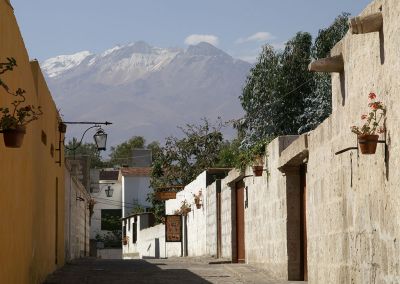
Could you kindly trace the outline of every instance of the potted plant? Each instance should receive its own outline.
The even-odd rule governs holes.
[[[26,125],[31,122],[38,119],[42,113],[40,106],[36,108],[32,105],[22,105],[25,101],[25,90],[19,88],[14,92],[12,92],[5,82],[0,79],[0,86],[9,94],[15,97],[11,109],[8,107],[0,107],[0,130],[3,134],[5,146],[15,148],[21,147],[26,130]],[[8,62],[4,63],[0,63],[0,75],[8,71],[12,71],[14,66],[16,66],[16,62],[14,58],[7,58]]]
[[[254,176],[258,177],[261,176],[262,176],[264,168],[263,167],[263,157],[261,156],[256,156],[254,159],[253,165],[252,167]]]
[[[197,195],[195,194],[193,194],[195,204],[197,209],[200,209],[202,206],[202,198],[201,200],[202,195],[202,191],[201,189]]]
[[[185,199],[181,204],[181,206],[180,210],[181,214],[185,216],[190,212],[191,212],[191,205],[189,204],[188,203]]]
[[[386,114],[386,108],[381,101],[376,101],[376,94],[371,92],[368,96],[370,101],[368,105],[370,108],[370,112],[367,114],[362,114],[361,119],[366,122],[360,127],[356,126],[351,126],[351,131],[357,135],[360,148],[362,154],[374,154],[376,150],[378,139],[380,134],[385,132],[385,128],[383,125]]]
[[[123,235],[122,241],[123,245],[127,245],[129,241],[129,236],[125,235],[124,237]]]

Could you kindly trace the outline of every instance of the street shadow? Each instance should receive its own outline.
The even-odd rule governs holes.
[[[112,283],[124,284],[127,283],[152,283],[156,284],[181,283],[212,283],[187,269],[176,269],[176,262],[170,269],[168,263],[154,263],[144,260],[116,260],[106,259],[86,258],[74,261],[70,264],[67,264],[62,268],[49,275],[43,284],[60,284],[83,283],[91,284]],[[163,268],[158,267],[162,264]],[[185,265],[184,261],[181,265]]]

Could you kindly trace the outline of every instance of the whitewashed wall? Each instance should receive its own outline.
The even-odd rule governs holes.
[[[207,196],[206,200],[207,202],[205,206],[206,210],[206,224],[207,228],[206,232],[206,254],[213,257],[217,257],[217,214],[216,210],[217,204],[217,200],[216,181],[214,183],[208,186],[205,193]]]
[[[129,215],[135,203],[143,207],[150,207],[151,205],[147,200],[147,196],[150,191],[150,177],[146,176],[122,176],[122,200],[124,203],[122,217],[125,217]]]
[[[207,254],[207,227],[206,223],[207,209],[207,201],[206,184],[207,172],[203,171],[196,179],[186,186],[182,191],[178,192],[175,200],[170,200],[166,201],[166,210],[167,214],[174,214],[174,212],[180,208],[182,202],[185,200],[191,205],[191,212],[187,216],[186,220],[187,230],[187,248],[188,256],[202,256]],[[196,208],[193,195],[198,194],[201,189],[202,193],[202,200],[203,206],[199,209]],[[171,245],[171,247],[177,247],[177,245]],[[173,253],[178,254],[175,250]],[[179,246],[179,251],[181,250]]]
[[[96,235],[101,234],[99,235],[105,234],[110,231],[101,230],[101,209],[123,209],[122,202],[122,198],[121,183],[115,180],[111,181],[101,180],[99,186],[101,190],[97,193],[92,193],[92,196],[96,203],[94,207],[94,213],[92,216],[91,220],[90,235],[90,239],[95,239]],[[105,190],[109,186],[114,189],[112,197],[107,197]],[[108,183],[115,183],[113,184],[106,184]]]
[[[165,224],[159,224],[152,227],[148,227],[148,214],[142,214],[140,215],[136,215],[136,224],[135,221],[135,216],[129,217],[122,222],[126,227],[126,234],[129,238],[128,243],[123,246],[123,258],[126,259],[151,258],[156,258],[177,257],[181,256],[181,243],[165,243]],[[137,239],[136,243],[133,243],[132,235],[133,227],[137,225]]]

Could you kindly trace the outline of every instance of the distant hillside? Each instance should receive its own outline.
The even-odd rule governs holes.
[[[207,43],[200,43],[185,50],[179,49],[165,49],[153,47],[144,42],[138,42],[131,44],[114,47],[98,55],[85,51],[70,55],[63,55],[48,59],[41,64],[51,90],[65,120],[93,120],[100,121],[109,120],[115,124],[107,128],[111,145],[120,143],[134,135],[144,136],[148,141],[156,140],[161,141],[167,136],[178,133],[176,126],[200,121],[204,116],[213,120],[220,116],[224,120],[238,118],[243,114],[238,97],[241,93],[242,88],[251,65],[246,62],[235,59],[221,50]],[[68,138],[82,134],[81,129],[71,126],[67,133]]]

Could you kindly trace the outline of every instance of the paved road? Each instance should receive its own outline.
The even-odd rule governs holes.
[[[120,284],[129,283],[160,283],[164,284],[175,283],[219,283],[223,284],[250,283],[290,283],[288,282],[278,282],[271,280],[262,272],[245,265],[225,264],[209,264],[208,260],[204,260],[186,258],[164,259],[140,260],[109,260],[89,258],[85,258],[73,262],[65,266],[48,277],[44,284],[105,284],[116,283]]]

